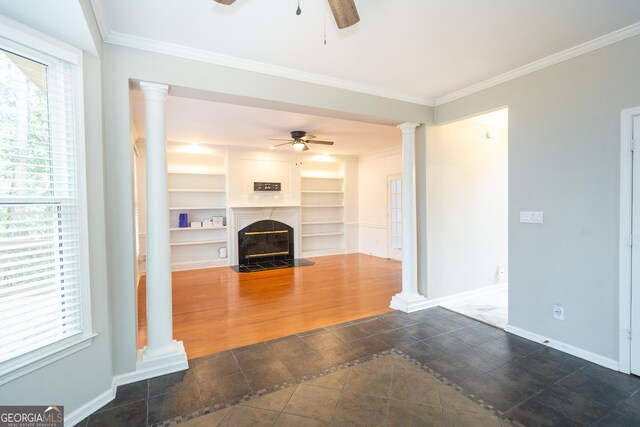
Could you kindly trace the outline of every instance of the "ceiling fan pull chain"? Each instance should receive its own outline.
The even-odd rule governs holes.
[[[326,24],[326,4],[325,7],[323,9],[323,20],[324,38],[324,44],[325,46],[327,45],[327,41]]]
[[[301,15],[302,11],[300,7],[300,0],[298,0],[298,6],[296,11],[296,15]]]

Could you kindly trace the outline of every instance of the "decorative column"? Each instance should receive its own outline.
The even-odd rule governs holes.
[[[169,86],[161,84],[141,82],[140,86],[144,97],[146,161],[146,181],[147,185],[146,198],[147,250],[146,259],[146,292],[147,346],[141,350],[138,360],[138,369],[150,369],[157,375],[187,369],[187,359],[183,344],[173,339],[172,318],[172,286],[167,171],[165,115],[165,100]]]
[[[402,239],[402,291],[392,297],[390,307],[405,312],[412,312],[425,307],[421,306],[426,302],[426,298],[418,292],[418,284],[417,229],[415,151],[415,129],[421,124],[411,123],[404,123],[397,126],[402,130]]]

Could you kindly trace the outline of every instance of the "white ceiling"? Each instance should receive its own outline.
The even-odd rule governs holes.
[[[12,19],[81,49],[95,55],[97,51],[81,5],[78,0],[0,0],[0,13]]]
[[[295,16],[297,0],[237,0],[232,6],[224,6],[209,0],[92,0],[107,41],[123,44],[148,44],[149,40],[197,49],[209,53],[250,60],[301,72],[300,76],[319,75],[349,83],[351,87],[400,99],[421,100],[425,103],[620,29],[640,21],[640,0],[457,0],[453,1],[435,0],[355,0],[362,20],[349,29],[338,30],[325,0],[301,0],[302,16]],[[322,43],[326,24],[327,44]]]
[[[429,104],[440,98],[624,28],[626,34],[640,34],[640,0],[454,0],[355,0],[362,20],[349,29],[338,30],[325,0],[301,0],[302,16],[294,15],[298,0],[238,0],[231,6],[220,5],[211,0],[90,0],[105,40],[109,42],[154,49],[155,45],[176,52],[198,52],[213,61],[257,69],[374,94]],[[291,130],[306,130],[322,139],[336,141],[335,147],[315,147],[318,152],[359,155],[384,149],[400,143],[400,132],[393,127],[174,97],[167,100],[169,140],[269,148],[271,137],[286,137]],[[0,13],[89,51],[95,51],[82,7],[88,0],[0,0]],[[135,125],[140,132],[144,130],[139,93],[134,93]],[[325,27],[327,44],[323,43]]]
[[[401,133],[399,129],[389,126],[251,107],[185,98],[168,95],[166,102],[166,119],[167,139],[171,141],[236,146],[244,146],[266,149],[280,142],[269,141],[268,138],[289,138],[291,130],[304,130],[322,140],[328,140],[336,142],[333,146],[311,145],[309,153],[327,153],[337,155],[361,155],[390,148],[401,144]],[[134,123],[138,138],[144,138],[144,106],[141,91],[132,91]],[[287,145],[278,150],[292,150]]]

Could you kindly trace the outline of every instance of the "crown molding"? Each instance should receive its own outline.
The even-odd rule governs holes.
[[[158,53],[222,66],[310,83],[342,89],[380,97],[422,105],[433,106],[433,100],[418,95],[405,93],[365,84],[297,70],[286,67],[278,66],[228,55],[221,54],[209,51],[117,32],[111,30],[105,38],[106,43]]]
[[[615,43],[635,36],[640,34],[640,22],[639,22],[600,37],[530,63],[510,71],[443,96],[435,99],[433,106],[438,106],[483,90],[515,79],[565,61],[588,53]]]
[[[110,32],[110,26],[108,20],[108,15],[106,9],[102,0],[90,0],[91,5],[103,40],[106,40]]]

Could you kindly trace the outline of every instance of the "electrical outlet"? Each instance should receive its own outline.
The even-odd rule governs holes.
[[[555,304],[553,310],[553,314],[555,319],[562,320],[564,320],[564,307],[560,304]]]
[[[542,224],[544,219],[544,217],[543,212],[537,211],[538,212],[525,211],[521,211],[520,214],[520,221],[521,223],[525,223]]]

